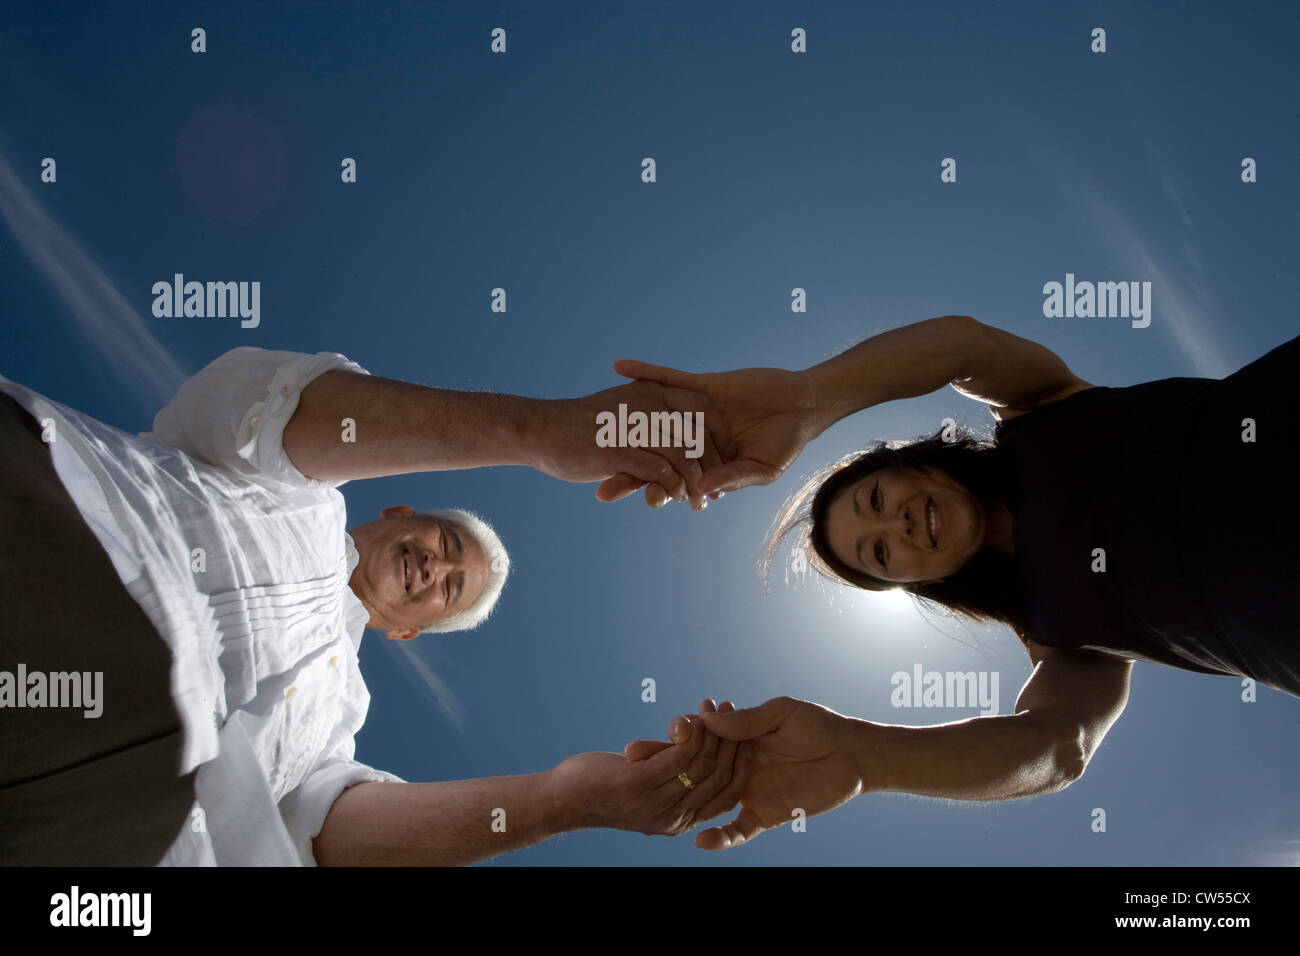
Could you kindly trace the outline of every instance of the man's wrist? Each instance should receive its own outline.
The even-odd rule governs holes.
[[[582,808],[577,806],[570,793],[565,790],[558,767],[539,773],[541,787],[540,791],[544,796],[544,824],[548,833],[557,834],[586,828],[593,825],[584,820]]]
[[[531,399],[519,398],[518,403],[507,418],[505,439],[518,449],[518,463],[541,471],[551,456],[551,449],[554,443],[554,425],[558,421],[562,407],[571,400],[551,399]]]

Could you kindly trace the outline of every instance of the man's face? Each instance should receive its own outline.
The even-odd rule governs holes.
[[[411,639],[424,628],[468,608],[482,592],[488,578],[488,561],[480,543],[459,525],[430,516],[416,515],[408,505],[385,508],[380,519],[350,531],[360,558],[348,584],[370,613],[369,626],[387,631],[388,638]]]

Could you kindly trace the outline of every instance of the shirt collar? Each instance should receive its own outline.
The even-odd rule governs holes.
[[[369,621],[369,613],[348,584],[346,588],[346,597],[350,598],[345,609],[345,617],[347,624],[348,635],[358,652],[363,635]],[[359,562],[359,553],[351,536],[345,532],[345,552],[347,564],[346,580],[350,582],[351,577]]]

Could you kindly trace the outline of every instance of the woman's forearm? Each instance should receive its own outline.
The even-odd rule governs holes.
[[[1045,727],[1028,713],[980,717],[943,725],[918,727],[860,722],[855,748],[861,760],[865,792],[903,792],[961,800],[1003,800],[1060,791],[1082,773],[1082,762],[1058,732]]]
[[[955,380],[970,377],[989,346],[978,320],[965,316],[943,316],[881,333],[802,373],[811,379],[817,397],[816,428],[818,434],[847,415],[884,402],[923,395],[939,389]]]

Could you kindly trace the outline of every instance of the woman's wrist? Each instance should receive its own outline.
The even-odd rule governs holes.
[[[849,722],[847,737],[848,750],[862,784],[862,794],[885,792],[888,788],[885,761],[885,746],[888,726],[856,718],[846,718]]]
[[[808,379],[815,396],[817,434],[848,415],[882,403],[928,394],[969,373],[970,366],[986,360],[987,340],[978,321],[968,316],[949,315],[927,320],[881,333],[830,359],[799,373]]]
[[[812,425],[813,431],[812,438],[816,438],[840,420],[873,404],[858,382],[847,381],[845,363],[837,361],[838,357],[796,373],[811,393],[813,402]]]

